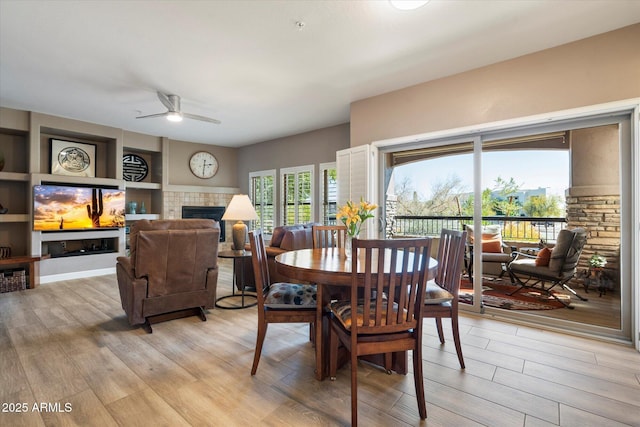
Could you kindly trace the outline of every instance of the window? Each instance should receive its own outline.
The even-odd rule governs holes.
[[[252,172],[249,174],[250,186],[250,196],[258,215],[259,219],[255,221],[252,227],[257,229],[261,229],[265,234],[272,234],[275,223],[275,170],[268,170],[266,171]]]
[[[313,221],[313,169],[313,165],[308,165],[299,167],[281,169],[280,176],[281,186],[281,199],[282,207],[281,216],[283,225],[290,225],[309,222]]]
[[[320,198],[320,216],[319,220],[322,224],[329,225],[336,224],[337,202],[337,177],[336,162],[324,163],[320,164],[320,180],[319,184]]]

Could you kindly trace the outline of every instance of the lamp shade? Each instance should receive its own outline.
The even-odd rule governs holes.
[[[240,220],[244,221],[249,220],[257,220],[258,216],[248,196],[243,194],[241,195],[234,195],[231,201],[227,207],[221,219],[224,220]]]
[[[244,250],[244,246],[247,238],[247,226],[241,221],[250,220],[257,220],[258,216],[248,196],[249,195],[234,195],[231,201],[227,207],[221,219],[224,220],[234,220],[238,221],[232,228],[232,233],[233,243],[232,248],[239,251]]]

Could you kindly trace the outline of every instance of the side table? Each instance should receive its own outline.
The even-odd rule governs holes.
[[[223,296],[216,299],[215,306],[222,309],[241,309],[251,307],[257,305],[257,299],[256,295],[248,294],[244,293],[246,288],[244,281],[244,263],[247,259],[251,259],[252,255],[250,251],[242,250],[229,250],[225,251],[221,251],[217,254],[219,258],[232,259],[233,263],[232,294]],[[235,298],[240,296],[241,300],[241,305],[221,305],[220,301],[231,298]],[[249,304],[245,304],[245,298],[252,298],[256,301]],[[240,279],[236,279],[237,277],[236,271],[239,271]],[[237,288],[241,289],[241,293],[236,293]],[[239,286],[236,280],[240,281]]]

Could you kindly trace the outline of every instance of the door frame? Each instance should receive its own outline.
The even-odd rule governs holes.
[[[560,128],[569,128],[593,126],[620,122],[620,118],[628,118],[628,124],[620,128],[621,138],[628,138],[630,145],[625,153],[630,155],[629,177],[621,176],[621,209],[623,230],[631,230],[629,237],[621,236],[621,281],[630,286],[630,299],[626,314],[622,306],[623,324],[619,334],[606,333],[602,328],[583,325],[579,328],[572,327],[569,322],[546,318],[544,324],[533,322],[538,326],[547,329],[622,342],[631,343],[640,351],[640,134],[640,97],[626,100],[482,124],[375,141],[371,145],[379,150],[381,154],[414,148],[418,146],[447,143],[462,138],[469,140],[474,138],[474,187],[476,208],[480,205],[480,192],[478,188],[481,184],[481,143],[483,139],[492,139],[498,136],[513,136],[521,134],[541,133]],[[380,155],[378,159],[378,169],[370,171],[380,183],[384,182],[386,156]],[[491,310],[489,314],[502,317],[511,322],[531,323],[535,319],[531,316],[522,320]],[[385,200],[384,187],[378,186],[378,197],[380,201]],[[629,320],[629,326],[625,329],[625,315]],[[481,222],[476,211],[474,222]],[[477,265],[477,271],[481,275],[481,265]],[[473,306],[472,311],[478,311],[478,307]],[[624,163],[622,171],[626,171]]]

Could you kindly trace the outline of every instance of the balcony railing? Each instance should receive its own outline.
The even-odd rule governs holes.
[[[559,232],[566,227],[566,218],[516,217],[490,216],[482,218],[482,225],[500,224],[502,229],[503,241],[539,242],[542,238],[545,242],[555,242]],[[408,216],[400,215],[393,218],[392,232],[393,236],[439,236],[442,228],[457,230],[462,230],[464,225],[473,223],[473,218],[469,216]]]

